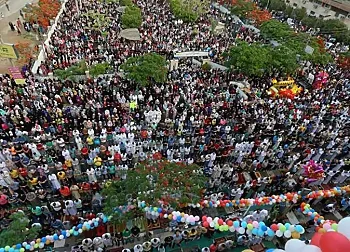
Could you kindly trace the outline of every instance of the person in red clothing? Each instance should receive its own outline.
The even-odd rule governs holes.
[[[217,251],[217,245],[215,241],[214,243],[210,245],[209,250],[210,248],[210,252],[214,252]]]
[[[71,192],[69,187],[68,186],[64,186],[59,189],[59,190],[62,196],[67,197],[71,195]]]
[[[7,195],[6,195],[1,192],[0,193],[0,208],[6,208],[6,207],[8,203],[8,199]]]

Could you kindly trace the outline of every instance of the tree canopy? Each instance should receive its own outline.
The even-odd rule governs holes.
[[[14,212],[10,217],[11,221],[8,227],[2,231],[1,230],[0,237],[0,247],[11,246],[21,243],[24,241],[28,240],[32,240],[38,237],[39,232],[40,228],[36,226],[32,227],[28,227],[30,222],[27,216],[22,212]]]
[[[104,208],[104,213],[112,217],[112,221],[118,223],[122,222],[128,218],[132,218],[140,209],[137,207],[131,210],[130,205],[143,206],[149,206],[158,207],[161,202],[172,207],[177,207],[182,204],[188,203],[198,203],[201,198],[203,189],[205,185],[206,177],[198,172],[199,168],[197,165],[187,165],[183,163],[175,163],[164,160],[158,161],[148,161],[140,164],[134,169],[126,171],[126,179],[114,181],[103,189],[102,193],[106,198]]]
[[[283,23],[275,19],[271,19],[271,20],[265,22],[261,24],[262,25],[258,28],[260,29],[260,33],[264,38],[269,39],[275,39],[280,40],[290,36],[293,31],[292,30],[286,23]]]
[[[155,53],[149,53],[141,56],[131,57],[126,60],[126,62],[121,65],[121,69],[125,72],[127,78],[134,81],[138,84],[144,86],[148,85],[152,83],[152,81],[159,83],[165,82],[166,80],[168,71],[166,59],[162,56]]]
[[[142,22],[142,15],[141,10],[138,6],[132,5],[128,6],[127,6],[121,18],[123,28],[125,29],[130,28],[138,28],[141,26]]]
[[[194,22],[203,14],[209,10],[210,1],[206,0],[170,0],[170,8],[175,17],[184,21],[185,22]]]

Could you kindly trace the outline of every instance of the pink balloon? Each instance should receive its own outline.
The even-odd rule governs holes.
[[[257,221],[253,221],[253,223],[252,223],[254,227],[254,228],[258,228],[259,227],[259,223]]]
[[[323,227],[325,230],[329,230],[331,227],[331,225],[329,223],[325,223],[324,225],[323,223]]]

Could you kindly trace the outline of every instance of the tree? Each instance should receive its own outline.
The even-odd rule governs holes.
[[[284,1],[280,0],[271,0],[268,6],[268,8],[269,10],[282,11],[286,9],[286,3]]]
[[[265,22],[261,24],[262,25],[258,28],[260,29],[260,33],[264,38],[268,39],[281,40],[287,38],[285,37],[290,37],[293,31],[292,30],[286,23],[283,23],[275,19],[271,19],[271,20]]]
[[[121,19],[123,28],[127,29],[128,28],[137,28],[141,26],[142,22],[142,18],[141,9],[138,7],[134,5],[130,6],[127,6],[124,13],[123,14]]]
[[[247,0],[231,0],[231,7],[230,9],[232,14],[233,14],[239,17],[247,17],[251,11],[252,12],[255,8],[255,4],[251,1]]]
[[[32,227],[29,227],[30,220],[29,219],[24,213],[19,211],[19,212],[12,213],[10,217],[11,221],[8,227],[2,231],[1,230],[0,237],[0,247],[3,247],[8,246],[12,247],[13,245],[20,244],[24,241],[32,240],[38,237],[39,232],[40,228],[36,226]]]
[[[168,70],[166,61],[165,57],[162,56],[155,53],[150,53],[140,56],[132,57],[128,58],[126,62],[121,65],[121,69],[125,72],[127,78],[134,81],[138,84],[144,86],[151,84],[152,81],[162,83],[166,81]]]
[[[338,58],[337,61],[338,65],[343,69],[348,70],[350,70],[350,53],[349,51],[345,53],[341,53]]]
[[[248,44],[247,42],[241,41],[236,45],[238,46],[231,47],[229,51],[226,55],[226,65],[232,69],[235,69],[244,74],[248,76],[262,76],[270,67],[270,57],[268,48],[264,45],[259,43]]]
[[[177,19],[181,19],[185,22],[195,22],[202,14],[206,13],[209,9],[210,2],[207,0],[202,0],[204,1],[198,0],[170,0],[170,7],[171,11]]]
[[[248,17],[253,20],[255,24],[260,25],[264,22],[265,22],[271,19],[272,17],[271,13],[267,10],[261,10],[256,8],[248,14]]]
[[[294,9],[294,15],[295,19],[296,19],[300,21],[304,19],[304,18],[308,16],[306,8],[302,7],[303,8],[298,8]]]
[[[279,45],[281,46],[274,47],[270,47],[270,50],[271,62],[270,62],[272,70],[277,70],[281,73],[289,74],[293,74],[299,67],[299,65],[297,61],[297,52],[294,50],[284,45]]]
[[[328,20],[323,20],[323,21],[319,27],[321,29],[321,33],[326,35],[330,35],[335,38],[338,42],[345,42],[343,43],[349,42],[350,38],[349,37],[350,33],[346,25],[341,21],[337,19],[330,19]]]
[[[185,204],[198,203],[202,197],[202,193],[206,180],[205,176],[198,172],[199,168],[197,165],[187,165],[183,163],[175,163],[164,160],[153,160],[140,163],[135,169],[126,171],[126,179],[114,181],[102,190],[102,195],[106,197],[104,208],[104,213],[111,216],[111,221],[115,223],[121,223],[140,214],[140,208],[147,206],[159,207],[162,204],[179,208]],[[160,155],[159,153],[154,155]]]
[[[109,63],[97,63],[99,64],[92,65],[89,70],[89,74],[90,72],[91,76],[96,77],[99,75],[104,74],[106,74],[108,70],[110,67]]]

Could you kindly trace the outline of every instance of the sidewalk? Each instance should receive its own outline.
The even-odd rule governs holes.
[[[10,9],[10,11],[7,10],[5,4],[1,5],[2,0],[0,0],[0,12],[4,15],[4,19],[0,17],[0,35],[2,36],[2,40],[6,43],[15,44],[19,42],[27,42],[31,44],[36,42],[28,38],[27,32],[23,31],[21,36],[18,35],[17,32],[11,31],[9,26],[9,22],[16,23],[17,18],[19,18],[23,21],[19,14],[19,12],[26,4],[31,3],[35,3],[39,0],[9,0],[8,4]],[[0,74],[8,72],[8,67],[11,67],[9,60],[5,58],[0,58]],[[16,61],[13,62],[16,64]]]

